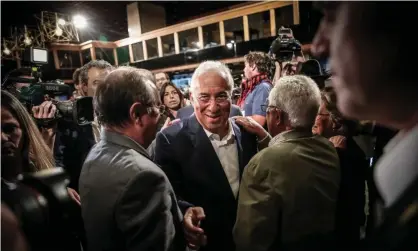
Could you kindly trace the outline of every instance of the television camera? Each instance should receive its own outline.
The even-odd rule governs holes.
[[[26,240],[31,250],[37,251],[54,250],[64,250],[73,251],[82,250],[81,247],[85,245],[85,235],[81,215],[81,210],[78,204],[74,202],[68,193],[67,188],[70,181],[62,168],[55,168],[29,174],[21,175],[17,182],[6,181],[2,179],[1,184],[1,191],[2,201],[10,208],[17,218]]]
[[[27,60],[34,66],[12,70],[4,79],[1,88],[7,90],[17,96],[30,112],[32,107],[40,105],[43,101],[50,100],[57,107],[57,111],[53,119],[37,119],[38,124],[42,126],[46,126],[56,120],[61,119],[81,125],[90,124],[94,119],[93,104],[92,97],[83,97],[73,100],[69,100],[72,94],[70,86],[59,80],[44,82],[41,79],[41,64],[48,64],[47,52],[45,49],[31,48],[24,53],[24,60]]]
[[[302,54],[301,45],[299,41],[294,38],[292,29],[283,27],[281,27],[278,32],[278,36],[272,43],[269,52],[270,55],[278,61],[281,62],[291,61],[294,56],[298,56]]]

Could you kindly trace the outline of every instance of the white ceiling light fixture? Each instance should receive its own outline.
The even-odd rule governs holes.
[[[63,34],[63,30],[59,27],[57,26],[56,30],[55,31],[55,35],[58,36],[62,36]]]
[[[3,51],[4,54],[6,55],[10,55],[11,53],[11,51],[6,47]]]
[[[32,41],[30,37],[26,36],[25,37],[24,41],[25,45],[31,45],[32,43]]]
[[[63,19],[61,18],[59,19],[58,20],[58,24],[64,26],[66,23],[67,22]]]
[[[81,29],[85,28],[87,25],[87,21],[83,16],[79,15],[75,15],[73,18],[73,23],[76,28]]]

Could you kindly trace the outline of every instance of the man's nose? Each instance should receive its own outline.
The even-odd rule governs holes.
[[[314,56],[319,57],[325,57],[325,58],[329,57],[329,50],[330,44],[329,35],[330,29],[328,29],[326,24],[322,21],[316,33],[311,46],[311,51]]]
[[[211,98],[213,99],[210,99],[208,106],[209,111],[211,111],[213,113],[218,111],[219,109],[219,105],[217,103],[215,98]]]

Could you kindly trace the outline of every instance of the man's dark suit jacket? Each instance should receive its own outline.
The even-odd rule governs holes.
[[[194,109],[192,105],[190,105],[182,108],[177,111],[177,119],[184,119],[188,118],[192,115],[194,114]],[[230,117],[238,116],[242,116],[242,113],[239,107],[235,105],[232,105],[231,108]]]
[[[204,230],[207,236],[207,246],[200,249],[218,251],[226,250],[230,251],[234,250],[234,244],[232,235],[232,231],[235,221],[237,206],[237,201],[233,194],[223,168],[213,147],[203,128],[199,123],[194,115],[191,117],[169,127],[164,130],[157,135],[155,162],[160,165],[168,177],[173,187],[179,201],[179,205],[184,212],[187,208],[183,205],[191,204],[195,206],[199,206],[204,209],[206,218],[202,222],[201,226]],[[245,166],[257,151],[257,144],[255,136],[243,131],[232,121],[232,125],[235,135],[236,143],[238,147],[240,177]]]

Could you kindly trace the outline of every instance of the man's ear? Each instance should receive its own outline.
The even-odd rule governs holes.
[[[192,104],[194,103],[193,93],[192,95],[191,91],[189,97]]]
[[[280,125],[284,123],[285,119],[284,115],[285,117],[285,115],[283,111],[276,109],[275,110],[274,115],[276,118],[276,125]]]
[[[134,102],[136,103],[132,104],[129,111],[130,119],[133,123],[139,123],[142,125],[141,119],[144,114],[144,109],[140,102]]]

